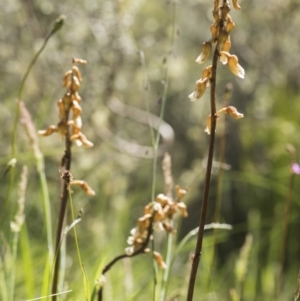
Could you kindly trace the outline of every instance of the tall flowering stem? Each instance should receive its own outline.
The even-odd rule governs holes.
[[[210,186],[211,173],[214,153],[215,139],[216,124],[221,113],[227,114],[236,119],[243,118],[243,114],[239,113],[235,107],[229,106],[222,108],[217,111],[216,104],[216,79],[218,58],[225,65],[227,64],[230,71],[235,75],[241,78],[245,78],[245,72],[238,62],[238,57],[229,53],[231,45],[230,36],[230,32],[234,29],[235,24],[229,14],[230,10],[230,6],[228,0],[223,0],[220,6],[220,0],[214,0],[214,8],[212,12],[214,21],[210,28],[212,36],[210,40],[203,43],[201,53],[196,60],[197,63],[201,64],[207,61],[213,48],[212,45],[215,45],[212,64],[205,68],[202,73],[202,77],[196,81],[196,86],[194,91],[188,97],[193,101],[197,101],[204,95],[207,87],[210,86],[210,114],[207,118],[207,126],[205,130],[210,136],[208,156],[203,199],[199,222],[199,228],[197,237],[197,241],[193,257],[187,296],[187,301],[192,301],[197,272],[200,261],[203,241]],[[235,9],[241,9],[236,0],[231,1]]]
[[[56,126],[51,124],[47,129],[38,131],[41,136],[48,136],[56,132],[64,137],[65,145],[65,151],[61,161],[61,183],[60,208],[56,236],[53,279],[52,286],[52,300],[56,301],[57,286],[59,277],[60,255],[60,251],[62,232],[70,190],[71,185],[79,186],[84,190],[87,195],[94,195],[95,193],[88,185],[85,181],[77,180],[74,181],[70,173],[72,157],[72,152],[71,150],[73,141],[79,146],[92,147],[93,143],[88,140],[82,132],[82,122],[81,115],[82,109],[79,104],[82,100],[78,92],[82,78],[80,70],[75,64],[86,64],[85,60],[74,58],[72,62],[72,69],[66,72],[63,79],[63,85],[66,89],[66,92],[62,98],[57,103],[59,111],[59,121]]]
[[[215,139],[216,119],[216,98],[215,94],[216,86],[216,78],[217,64],[219,56],[218,50],[216,47],[214,54],[212,67],[211,84],[210,96],[211,114],[211,129],[209,149],[208,156],[205,181],[204,193],[199,223],[199,229],[197,237],[197,241],[192,263],[192,268],[191,268],[189,284],[188,288],[187,301],[193,300],[193,295],[197,272],[201,256],[202,245],[203,241],[206,215],[208,203],[212,165],[214,150]]]

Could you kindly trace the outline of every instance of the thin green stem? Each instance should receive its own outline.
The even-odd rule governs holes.
[[[52,29],[48,35],[46,37],[41,47],[38,51],[34,56],[27,69],[22,79],[20,87],[18,92],[17,105],[14,121],[12,138],[11,145],[11,155],[13,159],[16,155],[16,135],[19,116],[19,104],[22,99],[23,92],[26,81],[29,75],[32,68],[41,54],[45,48],[49,40],[62,26],[64,22],[65,17],[63,16],[59,16],[61,17],[58,17],[54,24]]]
[[[116,257],[107,264],[103,269],[101,274],[102,278],[118,261],[125,258],[129,258],[134,257],[140,254],[143,254],[149,242],[153,232],[153,222],[154,216],[152,216],[150,220],[149,228],[148,229],[147,236],[145,240],[139,249],[138,249],[131,254],[124,253]],[[97,295],[97,299],[98,301],[102,301],[103,299],[103,284],[98,291]],[[95,295],[96,287],[95,285],[92,295],[91,299],[92,301]]]
[[[166,297],[168,286],[169,281],[169,277],[171,269],[172,255],[174,235],[173,233],[168,233],[167,236],[167,245],[166,264],[166,268],[164,271],[163,277],[162,280],[162,284],[160,294],[160,301],[164,301]],[[173,227],[173,221],[171,221],[170,226]]]
[[[48,265],[45,270],[51,270],[51,265],[53,261],[53,246],[52,233],[51,212],[49,194],[47,182],[44,167],[44,158],[42,153],[40,150],[38,143],[38,139],[36,134],[36,130],[30,114],[26,107],[24,102],[21,100],[19,104],[20,106],[20,110],[21,122],[24,128],[31,146],[34,157],[36,162],[36,166],[39,177],[42,196],[44,208],[44,214],[46,225],[47,239],[48,251],[49,253],[47,257]]]
[[[17,231],[14,235],[13,239],[12,252],[12,263],[10,281],[10,294],[9,300],[12,301],[14,300],[15,282],[16,263],[17,257],[17,253],[19,237],[19,233]]]
[[[213,159],[215,139],[216,121],[216,98],[215,94],[216,86],[216,77],[217,65],[219,54],[218,48],[216,46],[214,53],[212,65],[211,86],[210,94],[211,114],[211,127],[210,140],[207,163],[206,172],[204,192],[199,222],[199,228],[197,237],[197,241],[194,254],[193,259],[189,282],[187,297],[187,301],[192,301],[193,299],[194,288],[199,264],[201,257],[202,246],[204,235],[204,231],[206,215],[208,204],[210,185],[211,172]]]
[[[46,37],[41,47],[38,51],[34,56],[27,69],[23,77],[18,91],[18,95],[15,114],[12,133],[11,144],[11,158],[16,158],[17,154],[16,140],[18,123],[20,111],[20,103],[22,99],[22,96],[26,81],[29,75],[32,68],[36,62],[42,52],[45,48],[49,39],[61,28],[64,22],[65,17],[60,15],[56,20],[51,31]],[[6,213],[7,206],[8,206],[12,190],[14,184],[15,172],[15,166],[13,165],[10,169],[10,178],[3,207],[1,216],[0,225],[2,228],[2,221]]]
[[[89,300],[90,292],[89,283],[84,267],[81,257],[78,241],[76,226],[74,226],[74,234],[78,259],[83,277],[84,286],[86,298],[87,301]],[[73,222],[75,221],[75,217],[74,213],[73,202],[71,194],[69,189],[69,195],[71,211],[72,218]]]
[[[157,163],[157,155],[158,147],[160,139],[159,129],[162,123],[164,116],[165,112],[167,95],[168,91],[168,84],[169,74],[168,76],[169,68],[169,59],[167,59],[167,64],[165,68],[164,81],[163,79],[164,87],[162,97],[160,114],[159,118],[159,122],[153,148],[154,149],[153,162],[153,173],[152,182],[151,199],[154,200],[155,196],[156,177]],[[169,56],[173,48],[175,40],[175,29],[176,9],[176,5],[177,4],[173,3],[172,18],[172,25],[173,23],[170,48],[169,54]]]
[[[149,105],[149,103],[147,97],[147,92],[149,88],[148,86],[148,82],[146,73],[146,69],[145,56],[143,51],[141,49],[139,52],[141,60],[142,67],[143,73],[143,97],[146,109],[149,126],[150,131],[151,135],[152,145],[156,144],[155,143],[155,135],[153,130],[153,126],[150,118],[149,117],[150,110]]]
[[[283,272],[286,256],[287,243],[288,235],[288,230],[290,218],[290,212],[291,202],[293,190],[294,181],[295,173],[291,172],[289,180],[289,184],[285,201],[284,215],[283,224],[282,238],[281,242],[280,259],[280,264],[278,277],[278,281],[276,291],[276,299],[278,300],[279,297],[281,292],[282,284]]]
[[[164,79],[163,82],[164,86],[161,103],[161,107],[157,132],[154,143],[153,148],[153,154],[152,177],[152,183],[151,196],[151,200],[154,201],[155,197],[156,178],[157,168],[157,157],[158,147],[160,139],[160,135],[159,130],[163,120],[165,112],[167,95],[168,91],[169,69],[169,57],[172,52],[174,46],[175,38],[175,30],[176,8],[176,4],[174,1],[172,4],[173,11],[172,9],[172,25],[173,23],[172,30],[170,48],[168,55],[167,62],[165,69]],[[157,276],[156,269],[155,261],[153,259],[153,284],[154,282],[153,296],[152,300],[155,301],[156,299]],[[152,242],[152,250],[154,250],[154,239]]]

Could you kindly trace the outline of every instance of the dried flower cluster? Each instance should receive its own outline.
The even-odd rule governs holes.
[[[214,8],[212,12],[214,21],[210,28],[212,36],[210,40],[202,44],[202,51],[195,61],[200,64],[201,64],[207,61],[212,51],[212,45],[216,44],[217,49],[220,59],[223,64],[227,64],[232,73],[241,78],[245,78],[245,70],[239,65],[237,56],[229,53],[231,46],[230,34],[236,25],[229,14],[230,10],[230,6],[228,0],[223,0],[220,6],[220,0],[214,0]],[[205,68],[200,79],[196,81],[196,86],[194,91],[188,96],[192,101],[196,101],[202,97],[210,83],[212,76],[212,65]],[[216,114],[217,119],[220,113],[224,112],[236,119],[242,118],[243,114],[238,113],[234,107],[230,106],[219,110]],[[208,116],[207,121],[207,125],[205,132],[210,133],[211,116]],[[241,9],[237,1],[238,0],[233,0],[232,2],[235,9]]]
[[[155,231],[165,231],[172,234],[174,230],[170,222],[175,218],[176,214],[180,214],[184,217],[188,217],[187,209],[186,205],[181,200],[188,191],[177,186],[175,188],[177,196],[175,200],[163,194],[159,194],[154,201],[150,203],[144,207],[144,215],[137,220],[137,226],[130,231],[131,236],[128,237],[127,243],[131,246],[125,249],[126,253],[130,255],[141,248],[146,246],[144,244],[152,226]],[[161,254],[155,251],[154,250],[153,256],[157,263],[159,267],[164,268],[166,267]],[[150,250],[145,248],[144,252],[149,252]]]
[[[81,101],[81,97],[78,92],[82,78],[81,73],[79,69],[75,64],[86,64],[86,60],[78,59],[74,58],[72,64],[72,69],[66,72],[63,79],[63,85],[67,90],[62,99],[60,99],[57,103],[59,110],[59,121],[57,126],[51,125],[45,130],[40,130],[38,133],[43,136],[48,136],[55,132],[57,132],[64,136],[69,135],[69,129],[70,131],[70,139],[75,142],[78,146],[84,145],[86,147],[92,147],[93,143],[88,140],[81,130],[82,128],[82,122],[81,115],[82,109],[79,104]],[[72,118],[70,118],[70,112],[72,112]]]

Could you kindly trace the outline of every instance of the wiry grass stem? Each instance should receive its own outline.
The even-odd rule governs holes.
[[[290,216],[290,211],[292,195],[293,190],[294,180],[295,174],[291,171],[289,179],[289,183],[286,196],[285,203],[283,222],[282,238],[281,242],[280,257],[280,263],[278,277],[278,281],[276,289],[276,299],[278,300],[279,297],[281,292],[282,286],[282,282],[284,266],[285,264],[286,254],[288,235],[288,231]]]
[[[189,283],[187,297],[187,301],[192,301],[193,299],[194,288],[199,264],[201,257],[202,246],[204,235],[204,231],[206,215],[208,205],[208,201],[210,185],[211,172],[213,159],[215,139],[216,121],[216,98],[215,94],[216,88],[216,78],[217,64],[219,56],[219,52],[216,46],[214,53],[212,65],[211,85],[210,94],[211,116],[211,127],[210,140],[207,163],[205,181],[204,193],[199,223],[199,227],[196,246],[195,251],[193,257]]]
[[[176,29],[175,31],[176,8],[176,3],[172,1],[172,30],[170,48],[167,59],[167,64],[165,68],[165,73],[163,82],[164,86],[161,103],[160,117],[156,136],[154,141],[153,150],[153,156],[152,175],[152,179],[151,200],[154,201],[155,199],[156,176],[157,170],[157,157],[158,149],[160,138],[160,134],[159,129],[163,120],[165,112],[167,95],[168,91],[169,67],[169,58],[171,53],[174,46],[175,39],[175,35]],[[154,301],[156,300],[157,275],[155,262],[153,259],[153,283],[154,285],[152,299]],[[155,248],[154,244],[154,240],[151,240],[151,247],[153,251]]]

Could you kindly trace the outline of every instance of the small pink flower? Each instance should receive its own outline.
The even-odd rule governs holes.
[[[300,165],[298,163],[294,163],[294,165],[293,163],[291,169],[293,174],[300,175]]]

